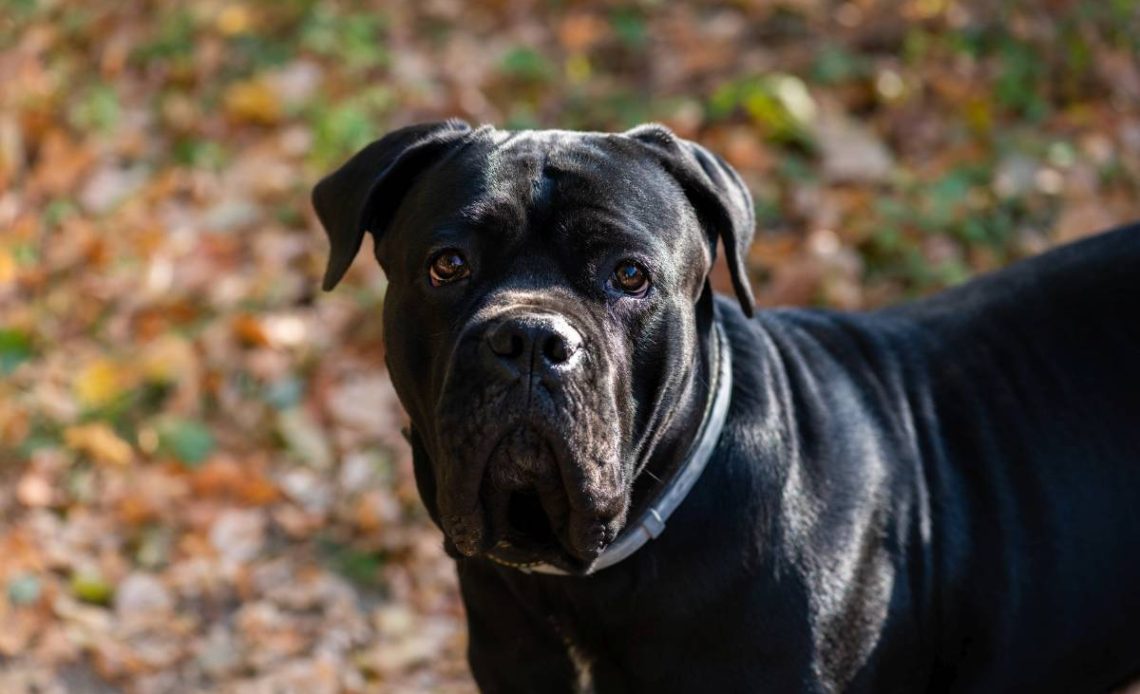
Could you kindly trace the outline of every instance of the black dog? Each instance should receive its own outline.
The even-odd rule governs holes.
[[[419,491],[457,561],[469,621],[471,670],[486,691],[557,692],[591,684],[597,691],[822,692],[1098,692],[1140,677],[1140,227],[1123,229],[1056,250],[924,301],[862,315],[802,310],[765,311],[755,318],[743,261],[753,233],[752,201],[740,179],[720,158],[656,125],[623,133],[507,132],[450,122],[405,128],[375,142],[315,187],[314,204],[333,245],[325,289],[338,283],[369,230],[390,283],[383,310],[390,376],[411,420]],[[707,279],[718,240],[723,241],[741,308],[712,295]]]

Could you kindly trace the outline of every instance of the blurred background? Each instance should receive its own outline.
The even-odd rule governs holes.
[[[470,691],[453,569],[415,494],[400,412],[383,368],[380,317],[385,281],[367,252],[334,294],[317,293],[327,246],[308,203],[311,184],[359,147],[399,125],[451,116],[505,126],[614,130],[655,119],[723,154],[745,176],[755,196],[759,227],[750,265],[761,303],[867,308],[915,297],[1140,215],[1140,4],[1130,0],[760,0],[719,3],[498,0],[389,0],[363,3],[302,0],[90,3],[73,0],[0,0],[0,692],[336,691]]]

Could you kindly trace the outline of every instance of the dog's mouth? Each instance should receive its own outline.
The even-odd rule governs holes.
[[[498,539],[486,554],[489,558],[498,563],[523,569],[540,564],[549,564],[572,574],[586,574],[597,556],[574,546],[567,536],[565,519],[553,520],[536,490],[510,491],[502,515],[505,529],[497,535]]]
[[[512,545],[521,549],[532,548],[538,550],[547,550],[557,548],[559,543],[549,516],[543,509],[536,491],[511,491],[507,504],[507,525],[506,540]]]
[[[550,564],[571,573],[585,573],[600,553],[600,548],[594,550],[577,546],[568,533],[569,513],[563,490],[547,488],[541,491],[533,488],[493,492],[486,497],[492,539],[491,545],[485,553],[489,558],[501,564],[522,568],[539,564]]]
[[[560,445],[530,426],[521,426],[504,435],[491,454],[483,484],[482,496],[489,518],[494,547],[501,552],[508,551],[514,555],[524,554],[534,557],[546,557],[564,550],[573,554],[575,548],[567,542],[565,532],[569,511],[566,491],[563,487],[554,447]]]
[[[582,409],[550,402],[522,411],[507,404],[491,415],[485,408],[478,413],[483,430],[471,436],[470,414],[446,409],[442,413],[441,459],[449,465],[440,472],[437,496],[441,527],[446,534],[448,551],[457,558],[481,555],[498,562],[522,568],[547,563],[570,573],[584,573],[615,539],[623,524],[628,499],[622,471],[617,460],[616,429],[608,422],[571,418],[567,412]]]
[[[569,459],[561,460],[555,450],[565,451],[567,444],[549,431],[540,431],[528,424],[507,432],[494,447],[487,462],[479,493],[487,534],[483,554],[500,563],[520,567],[546,563],[573,573],[584,573],[612,538],[605,535],[592,536],[574,532],[574,524],[583,525],[583,517],[574,512],[569,497],[578,490],[566,489],[561,471],[562,466],[577,464]]]

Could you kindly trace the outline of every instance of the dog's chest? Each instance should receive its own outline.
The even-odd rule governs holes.
[[[565,622],[554,615],[550,615],[548,619],[552,627],[561,640],[566,650],[566,654],[574,669],[576,676],[576,691],[581,694],[588,694],[594,692],[593,669],[593,658],[572,635],[572,630]]]

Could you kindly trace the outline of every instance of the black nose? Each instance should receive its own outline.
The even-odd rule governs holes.
[[[486,335],[486,343],[498,361],[524,367],[540,360],[546,366],[558,366],[568,363],[583,344],[581,336],[563,317],[552,314],[527,314],[503,319],[490,328]],[[533,365],[538,368],[539,363]]]

